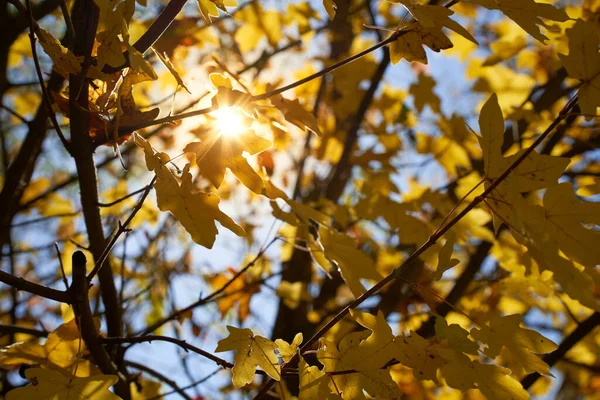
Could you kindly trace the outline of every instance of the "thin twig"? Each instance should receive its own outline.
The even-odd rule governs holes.
[[[173,393],[177,393],[185,399],[188,400],[192,400],[192,398],[184,392],[184,389],[179,387],[176,382],[166,376],[151,368],[143,364],[138,363],[131,361],[125,361],[126,365],[144,372],[165,383],[173,389]],[[160,395],[159,398],[164,396]]]
[[[146,335],[148,336],[124,337],[118,338],[112,337],[99,339],[104,343],[109,344],[123,344],[125,343],[136,344],[148,342],[159,341],[169,342],[179,346],[187,351],[191,351],[213,361],[218,365],[225,368],[232,368],[233,364],[208,352],[188,343],[184,340],[179,340],[168,336],[152,335]]]
[[[138,202],[125,222],[122,225],[119,221],[119,226],[117,231],[111,238],[98,260],[97,260],[93,270],[90,273],[87,278],[88,283],[90,282],[102,267],[110,252],[114,246],[118,239],[123,233],[127,231],[127,227],[129,224],[140,210],[145,200],[157,179],[155,175],[150,184],[146,186],[143,193]]]
[[[163,325],[198,307],[208,303],[219,296],[222,293],[237,279],[242,275],[251,267],[263,256],[270,246],[278,240],[278,237],[276,237],[261,249],[254,259],[249,262],[241,269],[226,283],[220,288],[209,295],[191,304],[184,308],[175,311],[163,319],[154,323],[137,334],[141,335],[146,335],[154,331]]]
[[[128,194],[114,201],[107,203],[98,203],[99,208],[100,207],[110,207],[120,203],[129,198],[145,191],[149,188],[146,186]]]
[[[66,275],[64,267],[60,250],[57,242],[54,243],[54,244],[59,262],[62,277],[64,285],[65,285],[65,290],[68,291],[69,289],[69,284]]]

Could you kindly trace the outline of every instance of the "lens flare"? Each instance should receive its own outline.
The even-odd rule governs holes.
[[[228,136],[236,136],[248,129],[247,124],[247,120],[241,112],[233,108],[223,108],[225,109],[220,109],[211,114],[215,121],[215,126],[221,135]]]

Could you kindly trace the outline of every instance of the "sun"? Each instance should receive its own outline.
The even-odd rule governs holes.
[[[242,112],[232,107],[220,109],[211,114],[215,121],[215,126],[220,135],[229,136],[236,136],[247,130],[247,126],[248,122]]]

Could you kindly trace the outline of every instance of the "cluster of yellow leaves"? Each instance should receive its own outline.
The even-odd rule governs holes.
[[[299,359],[300,386],[299,399],[323,398],[366,399],[365,392],[377,399],[393,399],[403,397],[398,385],[392,378],[389,367],[396,361],[412,369],[416,379],[437,381],[443,377],[448,386],[465,391],[476,387],[488,398],[528,399],[529,395],[521,386],[517,379],[525,373],[536,372],[549,376],[549,366],[537,355],[551,352],[558,347],[537,332],[519,327],[521,316],[515,315],[494,318],[488,325],[467,331],[457,324],[448,325],[442,317],[435,321],[436,338],[428,340],[413,332],[408,335],[394,335],[382,312],[375,316],[365,312],[351,311],[355,321],[367,329],[346,334],[338,343],[326,338],[320,339],[317,357],[323,368],[308,365],[301,355]],[[283,362],[287,362],[297,353],[303,337],[298,333],[291,344],[279,339],[273,342],[256,335],[249,329],[240,329],[228,326],[229,336],[220,341],[216,351],[235,351],[233,374],[234,386],[240,387],[253,381],[257,365],[273,379],[280,380],[280,367],[276,353],[280,356]],[[486,345],[485,355],[494,360],[504,348],[511,355],[510,369],[480,362],[476,357],[480,346],[479,342]]]
[[[463,37],[459,41],[465,39],[478,46],[478,44],[474,37],[463,27],[453,20],[449,18],[454,12],[445,7],[437,5],[424,5],[414,0],[394,0],[391,2],[402,4],[410,13],[416,21],[412,22],[401,28],[404,32],[401,37],[390,45],[391,60],[394,65],[404,58],[410,62],[415,62],[427,63],[427,59],[423,46],[426,46],[436,52],[454,47],[453,42],[443,33],[442,28],[448,28]],[[544,20],[563,22],[568,20],[567,12],[545,3],[538,3],[533,0],[467,0],[471,3],[477,4],[491,10],[500,10],[537,40],[543,42],[548,38],[540,32],[539,25],[546,27]],[[499,57],[507,57],[513,55],[526,45],[522,42],[511,43],[509,53]],[[496,57],[494,60],[487,61],[486,65],[493,65],[503,58]]]
[[[280,380],[281,376],[280,368],[277,356],[274,351],[278,349],[278,345],[263,337],[256,335],[249,329],[241,329],[230,326],[227,326],[229,333],[228,337],[219,341],[216,352],[235,351],[233,372],[233,384],[237,387],[241,387],[252,382],[258,365],[263,371],[273,379]]]
[[[556,8],[551,4],[543,3],[539,3],[534,0],[466,0],[479,5],[491,10],[500,10],[509,18],[515,22],[528,33],[533,37],[543,43],[548,38],[542,34],[538,25],[546,26],[543,19],[549,20],[563,22],[569,18],[564,10]]]
[[[166,164],[170,161],[170,157],[165,153],[155,153],[149,143],[138,135],[135,135],[136,144],[144,149],[147,169],[156,173],[156,182],[154,186],[157,194],[158,207],[162,211],[170,211],[190,234],[193,240],[197,243],[208,248],[212,248],[217,232],[215,221],[219,221],[219,223],[239,236],[245,236],[245,231],[229,217],[218,209],[220,198],[215,193],[195,192],[189,164],[183,169],[181,185]]]
[[[31,385],[11,390],[5,398],[12,400],[25,399],[51,399],[74,400],[79,399],[102,400],[114,400],[121,399],[108,389],[117,382],[119,378],[113,375],[100,375],[97,370],[84,356],[87,352],[86,347],[81,338],[76,322],[71,313],[65,312],[64,317],[69,320],[50,333],[43,344],[39,344],[34,340],[15,343],[0,350],[0,366],[6,369],[12,369],[23,364],[33,366],[25,370],[25,376]]]
[[[558,184],[558,180],[569,163],[569,159],[554,156],[542,155],[533,151],[494,189],[485,203],[492,210],[496,231],[503,222],[508,225],[516,240],[527,247],[532,256],[542,269],[548,269],[553,272],[553,276],[567,294],[588,307],[597,309],[598,305],[593,295],[593,280],[585,270],[576,266],[573,261],[591,269],[600,262],[600,254],[594,243],[598,243],[600,236],[598,232],[582,224],[599,224],[597,204],[579,202],[570,183]],[[524,150],[507,157],[502,154],[502,144],[504,136],[504,120],[495,94],[490,97],[482,109],[479,120],[481,133],[480,141],[483,152],[486,185],[501,175],[523,154]],[[530,205],[522,194],[541,189],[547,189],[543,198],[543,205]],[[560,249],[571,260],[564,258],[558,253]]]
[[[98,375],[81,378],[69,378],[55,371],[39,368],[30,368],[25,371],[25,375],[27,379],[31,384],[28,386],[10,391],[7,395],[6,400],[35,399],[49,399],[72,400],[88,399],[91,400],[118,400],[120,398],[108,389],[117,382],[119,378],[114,375]]]
[[[29,341],[16,343],[4,348],[0,352],[0,366],[7,369],[11,369],[22,364],[35,365],[48,369],[70,373],[75,373],[76,376],[88,376],[93,368],[87,360],[82,359],[82,355],[86,352],[86,346],[80,338],[78,329],[75,320],[73,319],[69,322],[62,325],[54,331],[49,334],[43,345],[33,341]]]

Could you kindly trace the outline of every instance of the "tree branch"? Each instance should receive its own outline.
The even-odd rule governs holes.
[[[0,270],[0,281],[14,288],[45,298],[59,302],[70,304],[71,300],[69,296],[65,291],[61,291],[29,281],[21,277],[17,277],[6,272]]]
[[[15,325],[10,325],[0,324],[0,335],[13,335],[18,333],[25,334],[37,337],[47,337],[48,332],[39,330],[33,328]]]
[[[92,312],[90,306],[88,296],[88,284],[86,280],[86,265],[87,261],[85,255],[80,251],[76,251],[72,256],[72,265],[73,271],[70,292],[74,311],[81,335],[95,362],[104,374],[110,374],[119,376],[119,381],[114,387],[121,393],[125,393],[124,386],[128,387],[128,382],[118,371],[116,367],[112,362],[107,352],[100,341],[100,337],[97,331]]]

